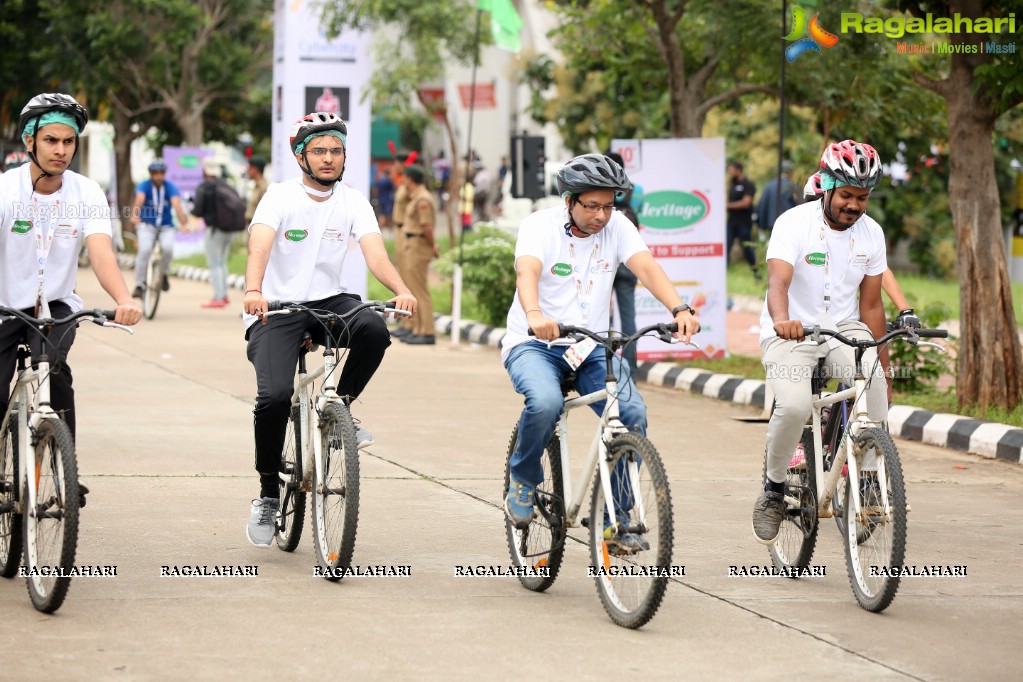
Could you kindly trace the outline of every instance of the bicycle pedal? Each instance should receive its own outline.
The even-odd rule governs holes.
[[[585,517],[581,519],[581,525],[584,527],[588,528],[589,526],[589,517]]]

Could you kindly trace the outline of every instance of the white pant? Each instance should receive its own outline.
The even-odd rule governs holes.
[[[135,285],[139,287],[145,285],[147,263],[154,248],[157,239],[159,239],[162,250],[162,259],[163,272],[167,274],[173,255],[173,251],[176,229],[172,226],[157,227],[151,224],[139,223],[136,227],[137,245],[138,249],[135,267]],[[161,282],[149,283],[154,286],[161,286]]]
[[[825,368],[832,377],[850,387],[854,384],[855,368],[854,348],[839,343],[835,349],[829,349],[829,344],[796,346],[796,342],[775,337],[762,342],[762,362],[765,368],[768,386],[775,395],[775,408],[768,427],[767,448],[767,477],[775,483],[785,482],[787,468],[812,409],[811,376],[819,357],[825,357]],[[862,369],[867,379],[866,396],[869,419],[880,422],[887,419],[887,387],[875,348],[870,348],[863,354]],[[838,331],[849,338],[867,339],[874,338],[866,325],[858,321],[848,320],[837,324]]]

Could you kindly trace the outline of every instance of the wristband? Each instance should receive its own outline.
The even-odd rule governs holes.
[[[262,293],[260,289],[249,289],[244,292],[246,294],[253,292],[260,293]]]

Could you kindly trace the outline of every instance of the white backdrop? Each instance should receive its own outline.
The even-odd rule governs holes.
[[[307,0],[277,0],[275,6],[275,37],[274,41],[272,159],[274,180],[279,181],[300,177],[301,172],[290,149],[289,140],[291,129],[295,121],[314,110],[331,110],[345,120],[348,130],[344,182],[368,197],[370,188],[370,154],[371,112],[368,98],[363,102],[363,92],[370,77],[371,63],[369,52],[370,34],[346,31],[332,41],[326,38],[316,8]],[[352,244],[344,266],[345,286],[352,292],[365,297],[367,270],[360,250]]]
[[[638,343],[638,359],[651,361],[669,358],[724,357],[726,350],[726,264],[723,246],[726,226],[725,163],[725,145],[723,138],[614,140],[611,148],[622,155],[629,178],[643,189],[642,206],[638,212],[641,236],[674,284],[682,299],[696,310],[703,329],[695,339],[703,350],[680,345],[669,346],[655,339],[645,338]],[[663,305],[640,285],[636,285],[636,328],[668,320],[669,315]]]

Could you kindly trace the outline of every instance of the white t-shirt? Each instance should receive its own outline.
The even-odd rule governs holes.
[[[767,250],[766,259],[779,259],[793,265],[794,269],[788,293],[789,319],[799,320],[805,325],[828,325],[828,316],[834,324],[847,320],[859,320],[858,290],[864,277],[883,274],[887,268],[885,239],[881,226],[864,213],[849,230],[839,231],[829,228],[824,220],[822,201],[813,201],[786,211],[776,221]],[[760,343],[776,336],[766,297],[760,321]],[[825,296],[830,292],[829,314],[825,315]]]
[[[79,254],[85,237],[95,234],[112,235],[110,208],[106,197],[97,183],[70,170],[63,172],[61,187],[57,192],[47,195],[32,193],[31,164],[26,164],[0,175],[0,305],[21,309],[35,306],[39,286],[38,259],[45,259],[44,274],[44,291],[47,302],[62,301],[74,311],[82,310],[83,302],[75,291]]]
[[[567,207],[559,206],[535,212],[521,222],[514,257],[531,256],[540,260],[543,265],[538,285],[540,310],[544,316],[564,324],[586,327],[596,332],[608,329],[612,286],[617,267],[639,252],[648,250],[634,225],[618,211],[613,212],[610,221],[598,234],[584,238],[567,235],[564,228],[569,219]],[[532,340],[517,290],[506,320],[507,332],[502,341],[502,362],[514,346]]]
[[[347,291],[342,278],[343,264],[348,251],[350,236],[359,242],[366,234],[380,234],[375,214],[368,200],[358,191],[342,183],[326,201],[317,202],[305,192],[300,178],[270,185],[257,206],[250,225],[263,224],[275,229],[276,235],[261,286],[263,297],[269,301],[307,302],[324,299]],[[245,313],[243,321],[246,329],[259,318]]]

